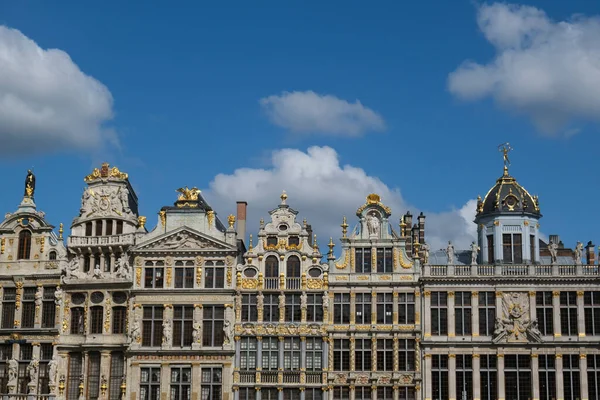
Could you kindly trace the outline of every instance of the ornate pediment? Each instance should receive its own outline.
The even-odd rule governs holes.
[[[160,237],[148,243],[142,243],[134,249],[136,250],[171,251],[175,250],[182,251],[205,250],[235,250],[234,248],[224,243],[214,239],[206,237],[198,233],[185,229],[183,229]]]

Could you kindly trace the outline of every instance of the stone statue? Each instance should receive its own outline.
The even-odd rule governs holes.
[[[55,353],[50,361],[49,360],[48,367],[48,373],[49,385],[51,386],[55,386],[56,384],[56,378],[58,366],[58,362],[56,354]]]
[[[494,335],[494,340],[500,340],[505,337],[507,333],[507,329],[506,327],[500,318],[496,318],[494,328],[493,337]]]
[[[17,386],[18,376],[18,369],[19,365],[17,360],[13,357],[12,359],[8,361],[8,387],[12,387],[11,386],[15,387]]]
[[[24,197],[30,197],[30,198],[34,197],[35,187],[36,183],[36,179],[35,176],[31,170],[28,170],[28,173],[25,182]]]
[[[134,318],[131,329],[130,336],[129,334],[130,343],[141,343],[141,324],[140,319],[138,314],[134,312]]]
[[[284,308],[285,306],[285,296],[283,293],[279,295],[279,308]]]
[[[476,243],[474,240],[471,245],[471,263],[472,265],[476,265],[477,263],[477,259],[480,248]]]
[[[454,245],[449,240],[448,245],[446,250],[447,256],[447,261],[448,265],[453,265],[455,261],[455,252]]]
[[[65,273],[66,274],[65,278],[68,279],[79,279],[87,277],[85,273],[80,270],[80,266],[78,257],[74,257],[68,264]]]
[[[537,342],[541,342],[541,334],[537,326],[537,321],[530,320],[529,305],[529,299],[526,292],[512,292],[502,294],[502,306],[499,314],[496,320],[493,341],[495,344],[501,341],[512,342],[525,342],[530,341]]]
[[[531,338],[535,341],[538,342],[542,342],[542,335],[540,329],[539,331],[538,323],[537,319],[534,319],[530,324],[528,328],[528,333]]]
[[[89,187],[86,187],[82,195],[80,213],[82,214],[86,211],[86,207],[89,200],[92,196]]]
[[[116,277],[121,278],[128,280],[130,280],[132,276],[131,274],[131,270],[129,262],[129,256],[127,252],[124,252],[121,256],[117,261]]]
[[[423,260],[424,264],[429,264],[430,246],[426,243],[424,243],[421,248],[423,252]]]
[[[323,308],[329,308],[329,296],[328,291],[325,291],[323,294]]]
[[[38,286],[34,298],[36,308],[39,309],[42,307],[43,294],[43,290],[42,286]]]
[[[172,342],[172,324],[170,320],[167,320],[163,322],[163,344],[166,345],[170,345]]]
[[[36,383],[37,381],[39,365],[39,361],[37,357],[35,356],[34,355],[30,363],[27,368],[27,371],[30,379],[30,383]]]
[[[551,257],[551,262],[552,264],[556,264],[557,262],[558,244],[557,244],[552,241],[550,241],[550,243],[548,245],[548,249],[550,253]]]
[[[120,198],[122,208],[124,213],[128,214],[132,212],[129,206],[129,192],[127,188],[123,187],[119,190],[119,200]]]
[[[306,292],[302,292],[300,299],[301,307],[302,309],[306,309],[307,307],[307,296]]]
[[[57,286],[56,289],[54,296],[55,298],[55,303],[58,307],[62,307],[63,303],[63,299],[64,293],[60,286]]]
[[[224,345],[232,343],[233,327],[230,321],[225,319],[223,327],[224,339]]]
[[[380,221],[378,217],[377,218],[376,213],[373,212],[367,216],[367,227],[369,235],[370,236],[374,236],[379,237],[380,235]]]
[[[199,322],[194,322],[193,325],[193,329],[192,333],[193,343],[199,343],[201,338],[201,323]]]
[[[583,245],[581,242],[577,242],[577,244],[575,250],[575,262],[577,265],[581,265],[582,263],[583,249]]]
[[[103,279],[104,277],[104,276],[99,264],[96,264],[94,268],[92,278],[97,279]]]
[[[257,307],[258,309],[262,309],[264,305],[264,296],[262,292],[259,292],[258,296],[257,294]]]

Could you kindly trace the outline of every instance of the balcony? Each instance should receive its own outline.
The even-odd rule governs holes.
[[[70,236],[68,239],[68,247],[80,247],[103,246],[124,246],[133,245],[135,236],[132,232],[128,234],[115,235],[107,236]]]
[[[600,277],[600,265],[425,265],[423,268],[423,277],[512,277],[518,278],[521,277]]]

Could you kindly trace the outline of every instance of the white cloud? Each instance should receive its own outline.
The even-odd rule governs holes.
[[[545,134],[555,134],[569,124],[582,120],[598,121],[600,114],[600,29],[600,17],[576,16],[567,21],[554,22],[543,11],[533,7],[495,3],[479,6],[477,18],[478,26],[488,41],[496,48],[495,58],[487,64],[480,64],[473,61],[467,61],[449,75],[448,84],[451,93],[464,100],[478,100],[490,96],[502,107],[527,116]]]
[[[260,103],[272,123],[276,125],[298,133],[318,133],[345,136],[359,136],[370,131],[384,131],[385,123],[382,117],[370,108],[364,106],[357,99],[353,104],[331,95],[321,95],[312,91],[296,92],[284,92],[279,96],[273,95],[261,99]]]
[[[415,216],[420,212],[417,208],[406,204],[398,188],[391,188],[377,178],[366,174],[363,169],[347,165],[341,165],[336,151],[329,147],[311,147],[305,152],[294,149],[275,150],[272,155],[272,166],[267,169],[241,168],[230,175],[218,174],[211,183],[209,189],[203,192],[208,202],[214,206],[221,216],[234,212],[235,201],[244,200],[248,202],[247,233],[256,234],[261,216],[268,220],[268,211],[278,207],[281,191],[285,189],[289,197],[287,203],[294,209],[300,212],[299,219],[306,218],[317,234],[322,251],[326,250],[326,244],[331,236],[336,240],[341,236],[341,227],[342,217],[346,215],[351,228],[358,222],[355,212],[365,201],[366,195],[374,192],[380,195],[383,203],[391,207],[393,213],[392,220],[397,231],[400,216],[408,210]],[[434,249],[444,248],[448,240],[452,240],[458,248],[465,249],[474,238],[476,227],[474,223],[476,200],[470,200],[462,209],[439,213],[426,213],[426,239]],[[230,208],[224,209],[216,205],[223,205]]]
[[[102,124],[111,119],[113,99],[108,89],[96,79],[84,74],[65,52],[57,49],[42,49],[33,41],[17,30],[0,25],[0,144],[0,154],[7,154],[26,149],[33,152],[64,148],[88,149],[96,147],[106,140],[116,141],[116,137],[112,131],[103,128]]]

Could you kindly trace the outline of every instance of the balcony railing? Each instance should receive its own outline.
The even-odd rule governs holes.
[[[261,374],[261,383],[266,384],[264,383],[271,384],[277,384],[278,375],[278,371],[263,371]]]
[[[108,236],[70,236],[68,239],[68,246],[72,247],[83,246],[94,246],[113,245],[117,246],[122,245],[134,245],[134,233],[129,234],[125,234]]]
[[[278,290],[280,289],[279,278],[264,278],[264,289],[269,290]]]
[[[240,383],[255,383],[256,381],[256,373],[254,372],[244,371],[240,371]]]
[[[306,383],[309,384],[320,384],[322,379],[322,373],[318,372],[306,372]]]
[[[423,268],[423,277],[466,277],[470,276],[475,277],[538,277],[542,276],[553,277],[596,277],[600,276],[600,265],[425,265]]]

